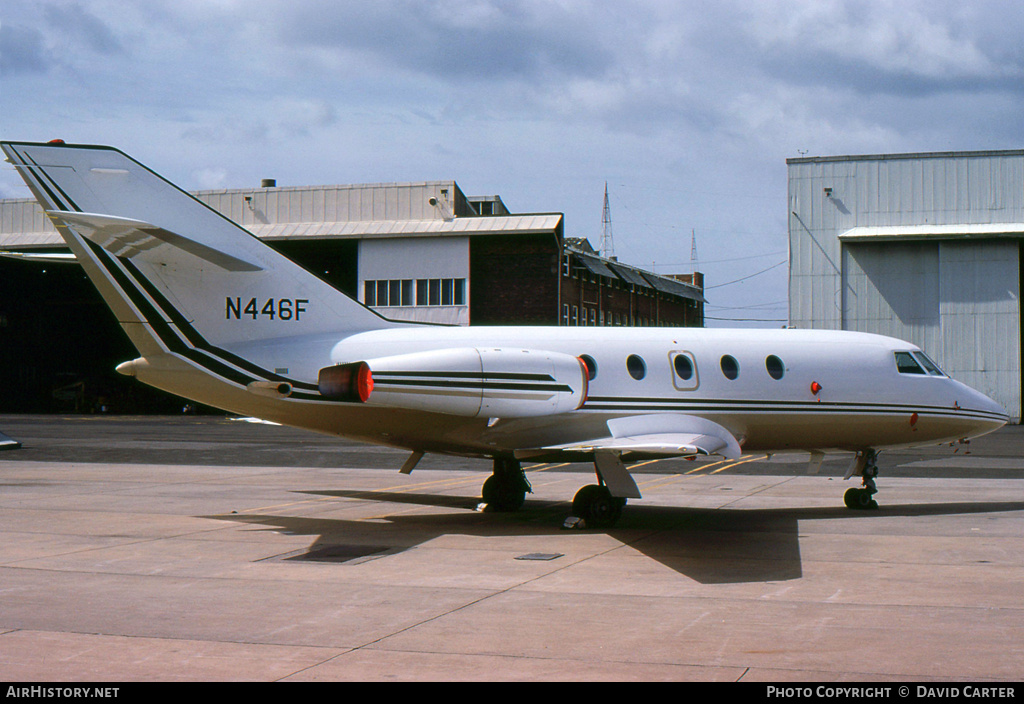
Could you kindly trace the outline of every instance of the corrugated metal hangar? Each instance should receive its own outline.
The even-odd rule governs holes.
[[[499,196],[467,197],[453,180],[435,182],[278,188],[267,181],[262,188],[204,191],[192,194],[322,278],[387,318],[464,325],[703,325],[702,281],[656,275],[597,255],[585,239],[565,238],[562,213],[511,214]],[[76,264],[38,259],[38,255],[66,252],[61,239],[33,199],[0,200],[0,254],[19,254],[0,258],[0,411],[35,412],[103,409],[124,412],[180,410],[180,403],[114,374],[113,367],[136,353]]]
[[[1021,240],[1024,236],[1024,150],[798,158],[788,160],[790,274],[789,279],[790,323],[797,327],[858,330],[891,335],[920,345],[945,371],[1002,403],[1018,423],[1021,416]]]

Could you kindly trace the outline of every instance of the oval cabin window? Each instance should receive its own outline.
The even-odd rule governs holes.
[[[583,354],[578,357],[586,366],[588,374],[588,380],[593,381],[596,377],[598,368],[596,360],[590,355],[587,354]]]
[[[771,355],[766,358],[765,363],[766,369],[769,375],[774,379],[779,380],[783,378],[785,371],[785,367],[783,361],[777,356]]]
[[[721,359],[721,369],[723,373],[728,379],[733,380],[737,379],[739,372],[739,365],[737,360],[730,355],[724,355]]]
[[[626,361],[627,370],[631,377],[636,380],[640,380],[644,378],[646,374],[646,365],[642,358],[634,354],[628,357]]]
[[[674,369],[679,378],[685,381],[689,380],[693,377],[694,371],[693,365],[689,357],[683,354],[679,354],[674,357],[673,362]]]

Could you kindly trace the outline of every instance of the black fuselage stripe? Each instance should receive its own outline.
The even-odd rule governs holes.
[[[796,415],[800,414],[831,415],[904,415],[916,413],[920,416],[970,418],[982,420],[1005,421],[1006,415],[985,411],[963,408],[881,405],[811,404],[796,406],[782,402],[775,404],[760,402],[755,406],[753,402],[732,406],[720,401],[710,400],[706,402],[695,402],[690,406],[682,407],[669,403],[638,402],[634,404],[625,403],[611,404],[593,404],[588,401],[582,409],[589,411],[620,412],[671,411],[701,415],[719,413],[731,414],[748,413],[767,415]]]
[[[854,408],[867,411],[876,410],[896,410],[912,412],[926,412],[930,410],[941,412],[966,412],[988,414],[994,417],[1003,417],[999,413],[976,409],[875,402],[830,402],[787,400],[749,399],[676,399],[668,397],[598,397],[592,396],[588,398],[587,407],[620,408],[629,408],[631,404],[656,405],[679,410],[689,410],[693,408],[704,410],[712,410],[716,407],[729,410],[743,410],[751,408],[761,408],[807,410],[839,408]]]
[[[451,381],[441,380],[405,380],[383,379],[375,374],[374,379],[375,386],[386,387],[416,387],[483,390],[535,391],[546,392],[572,392],[571,387],[563,384],[501,383],[497,382],[489,382],[484,379]]]
[[[512,380],[543,382],[553,382],[557,380],[549,374],[506,372],[495,372],[467,371],[463,372],[453,371],[387,371],[386,374],[390,377],[425,378],[429,379],[441,377],[456,379],[477,379],[484,377],[489,379]]]

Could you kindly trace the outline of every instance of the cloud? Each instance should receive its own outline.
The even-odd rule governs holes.
[[[1000,49],[1009,41],[994,28],[1008,18],[994,15],[981,24],[985,3],[974,10],[951,9],[941,3],[890,2],[885,0],[823,0],[813,3],[762,2],[753,5],[740,23],[740,29],[751,41],[750,47],[763,56],[759,63],[771,75],[783,81],[810,84],[833,89],[847,87],[861,94],[892,93],[915,95],[952,91],[956,92],[1018,87],[1023,73],[1018,51],[1008,54]],[[1013,7],[1011,12],[1019,21],[1022,10]]]
[[[156,0],[132,4],[112,0],[5,0],[0,35],[0,129],[5,137],[114,143],[188,188],[245,186],[269,175],[291,184],[456,178],[467,192],[500,192],[514,210],[566,212],[567,234],[599,238],[603,183],[610,181],[617,252],[633,264],[686,261],[694,228],[703,260],[719,263],[741,249],[746,256],[786,249],[786,158],[804,151],[823,155],[1022,147],[1024,50],[1017,31],[1024,23],[1024,6],[1017,0],[719,0],[715,2],[564,0]],[[785,274],[776,270],[737,286],[714,289],[715,305],[740,307],[756,286],[760,300],[785,299]],[[754,259],[748,272],[744,262],[708,264],[709,285],[746,276],[765,263]],[[17,194],[16,175],[0,171],[0,192]]]
[[[548,75],[600,76],[610,66],[611,54],[600,42],[593,41],[584,30],[591,23],[580,6],[574,10],[550,2],[503,2],[480,0],[457,0],[441,3],[401,0],[343,3],[320,1],[300,3],[284,12],[276,5],[276,32],[282,43],[296,50],[318,49],[367,70],[376,64],[452,82],[467,80],[499,83],[508,79],[533,80]]]
[[[21,26],[4,21],[0,26],[0,76],[8,76],[25,73],[43,73],[51,67],[52,61],[46,48],[42,32],[31,26]]]
[[[91,51],[105,55],[121,54],[124,48],[111,29],[94,14],[83,7],[79,2],[57,4],[45,4],[43,10],[45,21],[65,40],[72,38]]]

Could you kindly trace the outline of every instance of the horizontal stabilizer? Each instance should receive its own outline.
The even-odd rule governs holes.
[[[12,251],[0,251],[0,257],[20,261],[43,263],[62,264],[64,263],[77,264],[77,260],[74,254],[70,253],[44,253]]]
[[[60,211],[47,211],[48,215],[59,224],[67,225],[82,235],[116,256],[130,258],[163,245],[168,245],[184,251],[227,271],[234,272],[256,272],[263,268],[155,225],[138,220],[101,214]]]
[[[21,443],[0,432],[0,450],[9,449],[17,449],[21,447]]]

